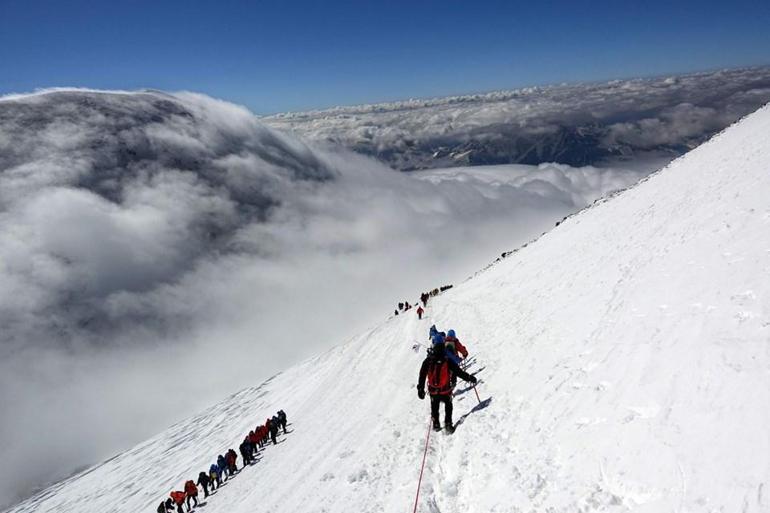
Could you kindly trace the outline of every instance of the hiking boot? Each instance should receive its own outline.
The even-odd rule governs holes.
[[[434,421],[433,424],[433,430],[436,431],[441,431],[442,429],[442,427],[439,422]]]
[[[454,433],[455,432],[455,428],[453,425],[449,424],[448,423],[445,427],[447,433],[450,434]]]

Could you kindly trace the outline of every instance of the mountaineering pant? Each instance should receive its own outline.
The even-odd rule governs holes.
[[[273,444],[276,445],[277,443],[276,437],[277,433],[277,430],[270,432],[271,439]]]
[[[191,498],[194,502],[195,506],[198,506],[198,503],[197,496],[192,496],[188,495],[187,498],[187,502],[188,512],[191,508],[190,504],[191,500]]]
[[[184,513],[184,511],[182,507],[182,504],[177,504],[177,512],[180,513]]]
[[[208,484],[202,484],[202,485],[204,492],[204,498],[207,498],[209,495]],[[212,484],[212,490],[213,488],[213,482]]]
[[[431,417],[432,417],[434,426],[439,425],[439,412],[440,404],[444,402],[445,408],[445,426],[452,426],[452,416],[453,408],[451,395],[442,395],[438,394],[430,396],[431,402]]]

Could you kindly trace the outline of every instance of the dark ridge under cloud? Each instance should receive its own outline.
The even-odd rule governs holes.
[[[465,165],[558,162],[574,166],[595,165],[611,160],[632,158],[648,154],[678,156],[708,139],[715,133],[770,101],[770,66],[665,77],[613,81],[602,83],[535,87],[493,93],[340,108],[302,113],[283,114],[264,118],[266,123],[277,128],[293,131],[309,139],[343,146],[378,159],[396,169],[408,170]]]

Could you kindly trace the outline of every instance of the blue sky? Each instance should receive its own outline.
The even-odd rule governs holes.
[[[634,2],[595,0],[530,1],[522,2],[427,0],[369,2],[344,0],[276,2],[232,0],[207,1],[81,0],[0,0],[0,93],[24,92],[43,87],[70,86],[117,89],[151,88],[198,91],[246,105],[257,113],[264,113],[418,97],[436,96],[568,81],[584,81],[770,63],[770,1],[658,1]]]

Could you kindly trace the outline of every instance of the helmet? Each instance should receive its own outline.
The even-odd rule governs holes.
[[[455,337],[455,331],[452,329],[451,329],[447,332],[447,336],[450,337]]]

